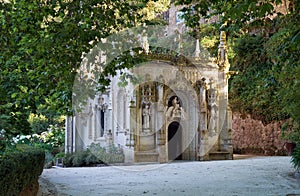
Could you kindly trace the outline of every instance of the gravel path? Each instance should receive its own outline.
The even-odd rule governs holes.
[[[158,164],[111,167],[70,168],[59,168],[45,169],[40,178],[40,196],[53,195],[71,195],[75,196],[94,195],[179,195],[217,195],[215,196],[224,195],[256,195],[275,195],[300,194],[300,182],[293,177],[293,169],[290,163],[290,157],[249,157],[251,158],[228,161],[192,162],[174,162],[170,164]]]

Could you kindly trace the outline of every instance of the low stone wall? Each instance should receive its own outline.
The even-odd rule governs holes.
[[[274,155],[286,155],[285,142],[281,137],[281,131],[280,129],[283,122],[273,122],[269,124],[265,125],[260,121],[252,119],[250,115],[242,116],[241,114],[235,113],[233,116],[232,134],[234,153],[245,154],[251,154]]]

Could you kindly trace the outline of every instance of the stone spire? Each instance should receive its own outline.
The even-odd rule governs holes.
[[[227,22],[225,22],[220,28],[220,41],[218,49],[218,54],[217,63],[220,69],[226,72],[228,72],[230,66],[228,60],[228,53],[226,41],[226,32],[223,30],[224,28],[227,24]]]
[[[149,53],[149,49],[148,36],[146,30],[147,29],[144,29],[142,35],[142,47],[145,53],[147,54]],[[144,23],[143,27],[146,28],[146,24]]]
[[[198,37],[196,40],[195,57],[194,55],[195,59],[195,60],[199,60],[200,58],[200,45]]]

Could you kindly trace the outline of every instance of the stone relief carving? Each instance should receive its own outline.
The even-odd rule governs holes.
[[[217,102],[217,98],[218,94],[216,89],[212,88],[210,88],[208,92],[208,109],[209,107],[208,114],[208,122],[209,122],[208,126],[208,130],[213,133],[216,132],[217,120],[217,113],[218,109]]]

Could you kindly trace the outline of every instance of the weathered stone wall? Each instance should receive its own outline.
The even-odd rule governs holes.
[[[244,116],[234,112],[233,117],[232,135],[234,152],[243,154],[248,153],[254,154],[273,155],[286,155],[285,145],[284,147],[285,141],[280,137],[281,133],[280,129],[283,122],[273,122],[269,124],[265,125],[260,121],[252,119],[250,115]]]

